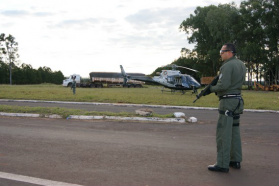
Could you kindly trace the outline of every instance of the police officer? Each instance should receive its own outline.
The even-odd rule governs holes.
[[[232,167],[236,169],[240,169],[241,167],[240,163],[242,160],[242,152],[240,132],[239,125],[239,121],[240,115],[243,111],[244,102],[241,96],[241,91],[242,85],[245,80],[246,70],[244,63],[235,57],[236,53],[235,45],[228,43],[223,45],[220,51],[220,56],[224,62],[220,69],[219,79],[216,85],[210,87],[210,92],[215,92],[219,99],[219,115],[216,132],[217,154],[217,163],[213,165],[208,165],[208,170],[212,171],[223,172],[229,172],[229,167]]]
[[[75,95],[76,91],[76,79],[75,81],[76,77],[77,76],[73,76],[73,81],[71,87],[71,88],[73,91],[73,95]]]

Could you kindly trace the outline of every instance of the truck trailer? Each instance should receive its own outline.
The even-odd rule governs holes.
[[[90,75],[90,87],[99,88],[101,88],[105,86],[108,87],[126,87],[131,88],[129,87],[136,88],[141,88],[144,83],[144,82],[133,80],[129,80],[125,85],[124,83],[124,79],[121,73],[111,72],[92,72],[88,75]],[[145,74],[139,73],[129,73],[129,75],[138,76],[145,76]]]

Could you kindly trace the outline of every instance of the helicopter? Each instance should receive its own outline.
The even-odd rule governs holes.
[[[163,89],[165,88],[169,88],[172,93],[178,90],[179,90],[184,94],[186,90],[193,90],[192,94],[193,93],[197,93],[197,89],[201,87],[201,86],[196,79],[195,79],[191,76],[187,74],[183,74],[178,70],[175,69],[178,68],[184,68],[195,72],[199,72],[198,71],[193,69],[181,66],[173,65],[166,65],[168,66],[172,66],[172,70],[162,70],[162,71],[159,76],[150,77],[146,76],[131,76],[126,74],[122,65],[120,65],[121,71],[121,73],[124,79],[124,85],[126,84],[128,80],[136,80],[140,81],[149,82],[161,85],[163,86],[162,92],[167,91]]]

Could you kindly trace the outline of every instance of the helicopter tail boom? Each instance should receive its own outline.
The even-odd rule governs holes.
[[[128,80],[136,80],[146,82],[159,83],[155,81],[150,77],[144,76],[133,76],[127,75],[122,65],[120,65],[121,71],[121,73],[124,79],[124,84],[126,84]]]

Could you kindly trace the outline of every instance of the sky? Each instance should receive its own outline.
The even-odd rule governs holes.
[[[18,43],[20,59],[20,63],[30,64],[35,69],[46,66],[52,69],[52,71],[61,71],[66,77],[72,74],[79,74],[83,77],[89,77],[89,72],[120,72],[120,65],[122,65],[127,73],[132,72],[150,74],[157,68],[171,63],[180,57],[181,48],[193,49],[195,44],[189,44],[187,39],[188,35],[184,32],[179,30],[179,25],[191,15],[198,6],[204,7],[205,6],[223,4],[232,2],[232,0],[121,0],[78,0],[0,0],[0,33],[10,34],[13,35]],[[234,0],[235,4],[239,4],[241,0]]]

